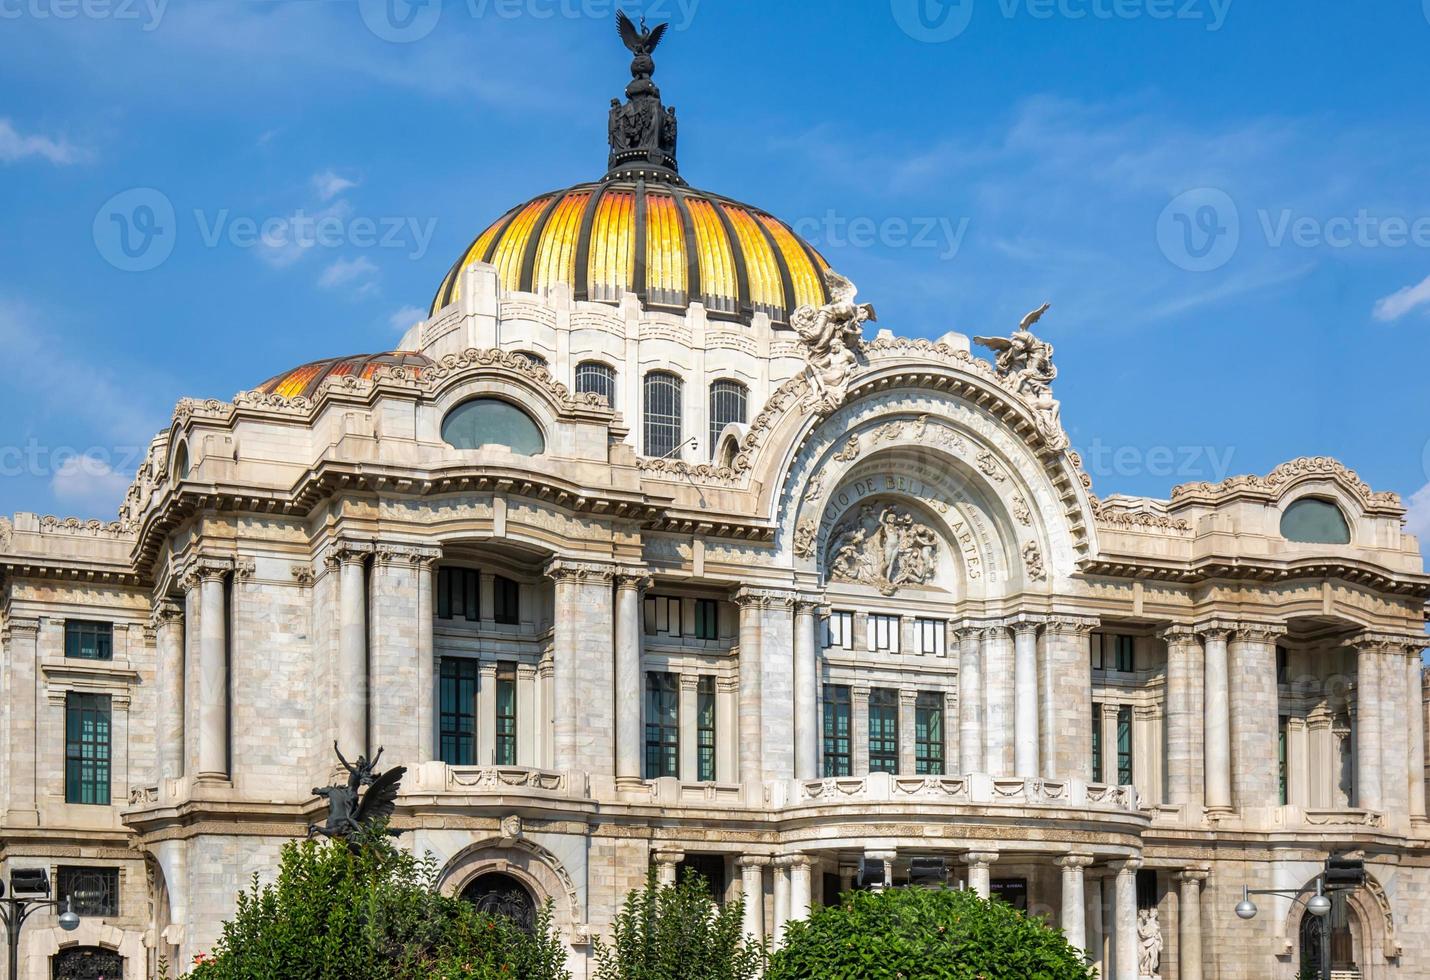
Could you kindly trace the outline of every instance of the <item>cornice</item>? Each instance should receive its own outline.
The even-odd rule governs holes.
[[[1212,557],[1189,563],[1137,559],[1129,556],[1106,556],[1081,560],[1079,567],[1083,575],[1125,579],[1161,581],[1184,585],[1195,585],[1218,580],[1254,581],[1269,584],[1301,580],[1337,579],[1378,592],[1419,597],[1430,597],[1430,575],[1395,572],[1352,559],[1330,558],[1306,558],[1285,562],[1271,562],[1242,559],[1225,560]]]
[[[1403,516],[1404,508],[1400,495],[1390,492],[1375,492],[1356,473],[1332,457],[1302,457],[1282,464],[1266,476],[1244,475],[1233,477],[1218,483],[1202,482],[1183,484],[1173,488],[1171,499],[1173,508],[1197,503],[1215,506],[1232,499],[1245,498],[1277,501],[1301,482],[1329,478],[1361,500],[1368,511],[1381,516]]]

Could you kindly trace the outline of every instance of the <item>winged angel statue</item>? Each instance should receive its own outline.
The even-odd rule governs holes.
[[[400,766],[379,774],[374,770],[382,753],[381,747],[371,760],[360,754],[356,764],[349,763],[334,742],[334,751],[349,777],[346,785],[313,788],[312,793],[328,800],[329,812],[324,825],[309,825],[308,837],[318,834],[326,837],[345,839],[368,828],[373,823],[391,816],[395,809],[395,800],[406,768]],[[398,831],[387,831],[395,837]]]
[[[1035,336],[1031,330],[1051,307],[1046,303],[1026,315],[1010,338],[975,337],[974,342],[995,352],[995,369],[998,376],[1010,382],[1015,392],[1028,398],[1038,414],[1039,426],[1046,438],[1060,446],[1067,438],[1061,434],[1059,404],[1051,395],[1051,385],[1058,373],[1053,361],[1053,346]]]
[[[806,349],[807,374],[812,390],[812,407],[822,414],[828,414],[838,408],[846,398],[849,378],[857,362],[856,352],[863,347],[862,326],[864,322],[877,320],[873,305],[854,303],[857,289],[850,280],[827,268],[824,275],[831,300],[822,307],[802,306],[791,315],[791,322]]]

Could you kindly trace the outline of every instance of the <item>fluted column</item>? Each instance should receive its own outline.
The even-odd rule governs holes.
[[[1208,878],[1208,872],[1204,870],[1186,870],[1179,874],[1180,889],[1178,914],[1179,923],[1178,961],[1181,980],[1202,980],[1203,974],[1200,895],[1202,883]]]
[[[368,684],[365,563],[366,551],[340,545],[335,555],[339,565],[339,633],[337,727],[337,740],[340,750],[351,759],[368,752],[367,739],[367,718]]]
[[[1168,661],[1166,679],[1166,750],[1168,802],[1180,806],[1190,805],[1201,806],[1204,788],[1196,778],[1196,763],[1203,753],[1202,725],[1203,719],[1197,709],[1200,702],[1200,669],[1202,654],[1201,646],[1195,631],[1178,625],[1163,632],[1162,636],[1168,647]]]
[[[1405,663],[1409,729],[1409,809],[1412,820],[1423,821],[1427,818],[1426,784],[1425,775],[1426,752],[1425,713],[1421,650],[1418,645],[1412,645]]]
[[[791,882],[789,921],[800,921],[808,918],[812,904],[813,860],[806,855],[794,855],[789,857]]]
[[[1014,774],[1023,777],[1037,777],[1039,773],[1039,722],[1038,697],[1037,624],[1023,622],[1013,626],[1014,642],[1015,747]]]
[[[1243,624],[1235,630],[1229,650],[1229,671],[1235,682],[1230,688],[1233,790],[1234,804],[1239,807],[1273,807],[1279,804],[1278,787],[1277,732],[1279,713],[1276,640],[1286,632],[1283,628],[1265,624]]]
[[[182,777],[184,770],[184,662],[183,613],[178,603],[163,599],[156,604],[150,619],[155,636],[157,659],[157,715],[156,724],[158,781]]]
[[[985,900],[989,897],[991,889],[991,864],[997,861],[999,854],[995,851],[977,851],[964,853],[961,858],[968,867],[968,887]]]
[[[986,762],[984,747],[984,705],[982,648],[981,635],[984,630],[977,628],[964,628],[957,631],[959,646],[959,742],[960,756],[958,773],[984,772]]]
[[[678,677],[678,724],[679,728],[678,745],[678,777],[686,782],[698,782],[698,753],[699,747],[698,724],[698,698],[699,674],[681,673]]]
[[[777,948],[783,941],[783,932],[791,914],[791,864],[788,857],[777,857],[772,862],[772,898],[774,906],[772,920],[772,943]]]
[[[615,628],[615,710],[616,776],[619,784],[639,784],[642,779],[642,700],[641,663],[642,631],[640,621],[642,591],[648,582],[642,574],[621,574],[616,577]],[[693,773],[683,776],[693,779]]]
[[[758,943],[764,939],[764,904],[763,867],[770,862],[768,857],[748,855],[737,859],[736,865],[740,868],[744,901],[743,918],[743,932],[751,940]]]
[[[8,702],[6,742],[9,750],[4,784],[8,784],[8,810],[5,820],[8,825],[34,827],[39,825],[36,791],[37,781],[36,721],[38,692],[37,679],[39,619],[6,617],[4,643],[6,678],[5,689]]]
[[[1092,863],[1092,856],[1085,854],[1070,854],[1057,859],[1056,863],[1062,870],[1061,911],[1061,925],[1070,945],[1085,955],[1087,949],[1085,869]]]
[[[818,709],[818,657],[819,645],[817,641],[818,607],[813,603],[801,601],[796,605],[795,622],[793,678],[794,685],[795,777],[801,780],[819,779],[818,760],[818,743],[821,727]]]
[[[1136,873],[1143,863],[1140,859],[1132,859],[1122,863],[1117,872],[1115,882],[1115,974],[1112,980],[1138,980],[1139,950],[1137,915]]]
[[[1006,627],[998,626],[985,630],[983,636],[983,683],[985,698],[984,722],[985,766],[983,771],[994,776],[1008,776],[1013,772],[1014,750],[1012,735],[1014,728],[1014,643]]]
[[[1230,631],[1223,626],[1213,625],[1201,630],[1204,646],[1204,744],[1205,806],[1214,810],[1229,810],[1232,802],[1230,713],[1227,639]]]
[[[225,579],[231,568],[231,561],[199,559],[189,577],[199,590],[198,729],[197,738],[198,780],[228,780],[228,681]]]
[[[1384,808],[1381,787],[1381,730],[1379,649],[1371,645],[1363,644],[1357,646],[1357,663],[1354,712],[1355,768],[1354,782],[1356,806],[1362,809],[1379,812]]]
[[[763,780],[762,761],[763,730],[762,725],[761,690],[762,685],[760,612],[765,597],[756,592],[742,590],[736,597],[739,613],[739,641],[738,764],[739,780],[748,794],[756,794]]]
[[[716,683],[716,780],[723,783],[733,783],[738,781],[736,756],[739,678],[718,677]]]

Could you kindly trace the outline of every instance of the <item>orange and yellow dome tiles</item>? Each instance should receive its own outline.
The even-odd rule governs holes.
[[[423,354],[407,351],[395,351],[324,359],[299,366],[274,377],[263,383],[257,390],[286,398],[311,397],[325,380],[332,377],[353,376],[366,379],[372,377],[380,366],[402,367],[419,378],[423,371],[434,366],[435,362]]]
[[[482,232],[448,272],[432,303],[431,314],[459,300],[463,269],[482,261],[496,267],[503,290],[541,293],[559,282],[569,285],[576,299],[614,303],[633,291],[647,308],[683,311],[690,302],[701,302],[712,318],[749,322],[755,313],[764,313],[775,323],[788,324],[791,311],[803,305],[820,306],[829,301],[823,275],[828,263],[784,222],[761,210],[710,193],[671,183],[614,179],[546,194],[513,208]]]

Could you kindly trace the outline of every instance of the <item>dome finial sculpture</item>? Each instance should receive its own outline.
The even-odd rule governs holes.
[[[608,123],[609,158],[607,180],[616,177],[637,178],[646,177],[680,184],[676,159],[677,122],[674,107],[662,106],[659,89],[652,80],[655,69],[652,53],[660,43],[669,26],[664,23],[648,30],[643,17],[639,29],[623,11],[617,11],[617,25],[622,41],[633,56],[630,68],[633,80],[626,86],[627,103],[612,98]]]

